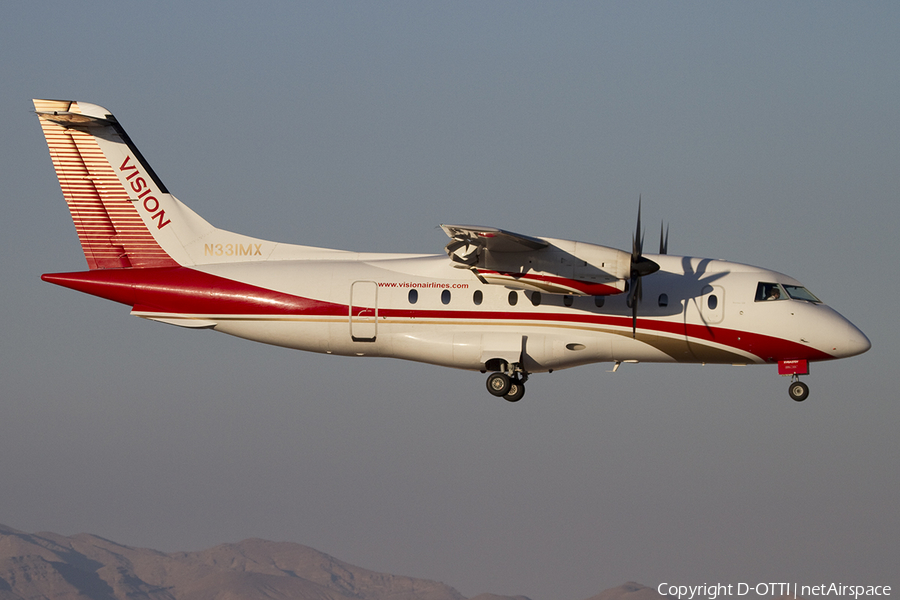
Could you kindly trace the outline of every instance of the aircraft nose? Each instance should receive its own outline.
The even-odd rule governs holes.
[[[856,355],[861,354],[867,351],[871,348],[871,342],[864,333],[852,324],[849,324],[851,331],[850,340],[848,346],[850,353],[849,355]]]
[[[849,321],[845,319],[845,332],[844,339],[836,342],[834,349],[837,357],[848,357],[858,355],[868,351],[871,347],[871,343],[865,334]]]

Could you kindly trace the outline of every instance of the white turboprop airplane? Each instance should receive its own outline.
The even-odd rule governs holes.
[[[798,376],[808,374],[808,363],[852,356],[867,351],[872,345],[861,331],[792,278],[774,271],[726,261],[667,255],[667,237],[660,236],[660,254],[643,255],[640,208],[631,252],[582,242],[522,235],[490,227],[442,225],[450,240],[443,255],[361,253],[271,242],[217,229],[170,194],[112,114],[100,106],[82,102],[35,99],[34,104],[90,270],[42,276],[46,281],[128,305],[136,316],[189,328],[206,328],[269,344],[328,354],[392,357],[488,373],[488,392],[514,402],[523,396],[528,375],[592,363],[663,362],[746,364],[778,363],[780,374],[791,376],[789,395],[802,402],[810,391]]]

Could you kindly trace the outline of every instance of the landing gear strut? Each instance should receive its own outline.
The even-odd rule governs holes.
[[[495,372],[488,376],[486,383],[487,389],[492,395],[503,398],[510,402],[516,402],[524,396],[525,390],[524,384],[528,377],[527,373],[521,367],[518,363],[512,365],[504,364],[504,370],[501,372]]]
[[[809,387],[804,383],[800,381],[798,376],[795,374],[789,387],[789,394],[792,399],[798,402],[801,402],[807,398],[809,394]]]

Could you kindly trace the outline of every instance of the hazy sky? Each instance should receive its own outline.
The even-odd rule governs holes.
[[[257,3],[227,2],[7,2],[0,7],[0,172],[2,179],[0,322],[0,522],[25,531],[91,532],[126,544],[175,551],[255,537],[304,543],[366,568],[445,581],[465,593],[525,594],[536,600],[579,600],[631,579],[645,584],[780,581],[899,585],[898,394],[894,376],[899,348],[897,232],[900,219],[900,5],[894,3],[535,3],[525,2]],[[105,106],[117,116],[171,192],[217,226],[266,239],[360,250],[440,253],[446,241],[438,223],[480,223],[522,232],[629,248],[639,194],[652,250],[662,218],[671,223],[670,252],[759,264],[790,274],[860,327],[874,343],[870,353],[843,361],[812,365],[809,401],[794,404],[775,366],[624,365],[615,375],[601,364],[532,377],[526,399],[514,406],[487,394],[480,374],[396,361],[311,355],[131,318],[126,307],[40,282],[40,274],[87,268],[30,101],[32,97],[84,100]]]

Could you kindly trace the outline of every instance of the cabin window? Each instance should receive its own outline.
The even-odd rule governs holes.
[[[415,289],[410,289],[408,295],[408,299],[410,304],[414,304],[417,302],[418,298],[418,291]]]
[[[542,298],[541,297],[541,293],[537,291],[533,292],[532,291],[531,301],[534,306],[539,306],[541,303]]]
[[[605,301],[605,297],[603,296],[594,296],[594,302],[595,306],[599,308],[604,306]]]
[[[483,301],[483,294],[481,290],[476,290],[473,295],[473,301],[475,305],[481,305]]]
[[[451,294],[450,290],[446,289],[442,292],[441,296],[441,300],[444,305],[446,305],[450,303],[451,299]]]
[[[717,295],[713,294],[708,297],[707,305],[710,310],[715,310],[718,304],[718,300]]]
[[[516,291],[510,291],[508,297],[508,301],[511,306],[513,306],[517,304],[518,299],[518,295]]]
[[[668,305],[668,298],[667,294],[664,293],[659,295],[658,303],[659,307],[667,307]]]
[[[569,295],[565,295],[563,298],[563,302],[566,307],[571,307],[573,304],[573,296]]]

